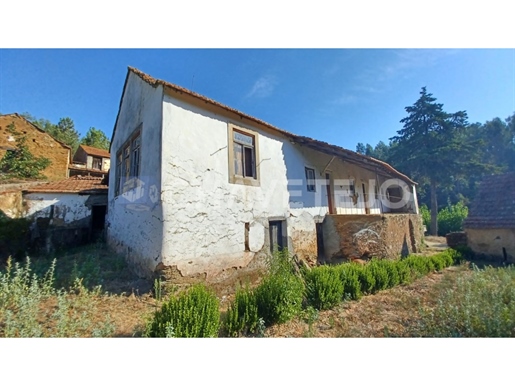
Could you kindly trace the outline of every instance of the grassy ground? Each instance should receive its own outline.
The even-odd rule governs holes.
[[[17,284],[7,285],[5,271],[0,276],[0,336],[109,336],[122,337],[141,336],[146,321],[161,303],[154,296],[154,283],[139,278],[130,271],[123,259],[111,253],[101,243],[75,249],[53,256],[31,259],[31,271],[18,275]],[[400,286],[364,297],[357,301],[347,301],[328,311],[304,310],[301,315],[286,323],[266,328],[265,337],[376,337],[395,336],[404,337],[425,335],[420,326],[436,335],[455,334],[429,322],[450,314],[450,310],[442,309],[442,299],[453,308],[451,295],[462,294],[457,297],[463,303],[470,298],[483,296],[479,293],[490,293],[501,299],[496,306],[500,315],[506,314],[504,330],[483,329],[485,334],[508,336],[515,333],[511,330],[515,299],[515,271],[491,271],[483,274],[473,270],[470,262],[432,273],[406,286]],[[236,275],[233,279],[212,285],[224,312],[233,298],[234,290],[245,278]],[[55,258],[55,273],[51,281],[30,279],[34,273],[41,278],[52,266]],[[499,287],[508,288],[495,295],[495,289],[487,283],[499,281]],[[486,299],[481,305],[487,308],[496,301]],[[259,281],[259,274],[248,278],[251,284]],[[15,280],[15,268],[11,267],[11,280]],[[163,287],[163,299],[171,290]],[[471,324],[479,325],[482,321],[472,320]],[[476,291],[467,283],[474,283]],[[19,268],[24,266],[22,262],[18,262]],[[458,314],[454,319],[463,319]],[[30,295],[21,295],[23,291]]]

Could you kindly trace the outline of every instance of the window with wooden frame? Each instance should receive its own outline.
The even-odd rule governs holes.
[[[229,136],[229,182],[255,186],[259,186],[259,166],[258,134],[250,130],[238,127],[230,123],[228,132]]]
[[[102,170],[102,158],[94,157],[92,157],[92,169]]]
[[[117,153],[116,160],[116,179],[115,194],[116,196],[138,186],[138,178],[140,174],[140,170],[141,154],[140,150],[141,144],[141,130],[139,127],[135,132],[120,148]]]
[[[305,172],[307,184],[307,191],[310,192],[316,192],[316,183],[315,168],[305,167]]]

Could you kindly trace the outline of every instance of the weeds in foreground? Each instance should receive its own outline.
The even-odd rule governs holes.
[[[30,259],[27,257],[25,264],[14,263],[9,258],[5,271],[0,273],[0,336],[9,337],[76,337],[91,336],[95,337],[110,336],[114,331],[114,327],[108,318],[97,320],[92,316],[96,306],[103,299],[100,287],[90,290],[84,287],[81,279],[76,279],[68,291],[61,289],[57,290],[54,286],[54,275],[56,263],[55,259],[46,273],[41,277],[32,271]]]
[[[410,335],[417,336],[442,337],[515,337],[515,266],[503,268],[486,267],[483,271],[475,267],[472,275],[468,277],[460,277],[452,288],[444,288],[434,308],[422,310],[420,320],[411,328]]]

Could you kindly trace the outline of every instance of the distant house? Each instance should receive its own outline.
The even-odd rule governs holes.
[[[467,242],[469,246],[475,253],[494,257],[507,261],[515,261],[515,173],[511,172],[506,174],[490,176],[484,179],[479,188],[477,195],[470,208],[468,217],[464,222],[463,226],[467,236]]]
[[[105,150],[85,145],[80,145],[77,150],[73,158],[73,162],[70,166],[70,176],[79,175],[87,175],[101,177],[108,173],[110,166],[110,153]]]
[[[421,244],[422,224],[418,211],[415,182],[386,163],[331,144],[287,132],[235,109],[171,83],[156,79],[133,68],[129,68],[123,90],[110,148],[114,169],[110,172],[107,222],[107,237],[110,247],[126,256],[142,275],[150,276],[158,272],[174,272],[175,277],[195,275],[212,278],[225,270],[254,266],[276,248],[287,248],[299,258],[312,265],[336,257],[394,257],[416,251]]]
[[[17,145],[15,136],[10,128],[11,125],[14,125],[15,130],[21,135],[26,137],[26,144],[30,152],[37,157],[44,157],[50,159],[51,164],[41,172],[49,181],[63,179],[68,177],[68,167],[70,163],[71,155],[71,148],[63,143],[55,139],[47,133],[18,114],[14,114],[0,115],[0,159],[4,156],[6,152],[14,150]]]

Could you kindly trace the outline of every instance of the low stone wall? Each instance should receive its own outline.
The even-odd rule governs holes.
[[[446,235],[446,241],[448,246],[452,248],[467,246],[467,236],[465,232],[451,232]]]
[[[420,251],[422,245],[423,227],[421,216],[413,214],[385,214],[381,215],[326,215],[323,223],[324,257],[327,261],[336,258],[367,258],[376,257],[393,259]]]

